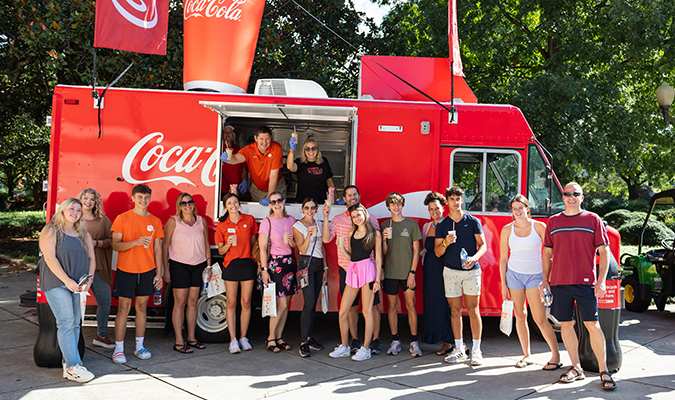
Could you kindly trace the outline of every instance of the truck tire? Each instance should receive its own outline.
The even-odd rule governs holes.
[[[641,291],[638,277],[634,274],[631,274],[623,279],[622,285],[624,286],[625,304],[626,310],[634,312],[641,313],[645,311],[649,308],[651,301],[649,300],[644,300]]]
[[[229,336],[228,325],[226,317],[226,298],[224,294],[219,294],[210,298],[206,296],[201,296],[198,301],[197,306],[196,333],[196,340],[207,343],[225,343],[230,341]]]

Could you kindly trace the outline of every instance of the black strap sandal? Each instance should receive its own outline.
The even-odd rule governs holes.
[[[277,338],[276,340],[275,338],[276,344],[281,350],[288,351],[292,348],[290,344],[286,343],[283,339],[284,338]]]
[[[276,341],[275,339],[271,339],[266,341],[266,345],[268,345],[266,349],[269,352],[274,353],[278,353],[280,352],[280,348],[276,345]],[[269,345],[270,342],[275,342],[275,345]]]
[[[600,374],[602,389],[605,390],[612,390],[616,389],[616,383],[613,379],[611,375],[608,371],[601,371]],[[607,379],[603,379],[603,375],[607,377]]]
[[[193,350],[186,344],[188,343],[185,343],[181,344],[174,344],[173,349],[173,350],[183,354],[188,354],[193,353]]]
[[[202,342],[198,341],[187,341],[187,345],[188,345],[191,347],[199,349],[205,349],[206,347]]]

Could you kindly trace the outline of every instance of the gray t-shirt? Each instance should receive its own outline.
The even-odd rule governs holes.
[[[56,257],[64,271],[68,276],[76,282],[84,275],[88,274],[89,266],[89,256],[87,248],[83,246],[78,237],[73,237],[66,235],[61,232],[56,232],[62,240],[57,240],[56,249]],[[42,257],[39,262],[40,286],[41,290],[45,292],[51,289],[66,285],[50,269]]]
[[[381,226],[382,232],[391,225],[393,229],[393,234],[391,239],[387,239],[387,251],[384,271],[386,279],[396,279],[400,280],[407,279],[410,271],[413,258],[413,242],[421,240],[422,236],[417,222],[408,218],[404,218],[404,220],[399,222],[393,222],[390,220],[385,221]]]

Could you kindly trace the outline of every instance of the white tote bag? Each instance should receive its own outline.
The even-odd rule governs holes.
[[[328,288],[326,282],[323,282],[322,285],[320,293],[321,307],[323,313],[326,314],[328,310]]]
[[[269,282],[268,286],[264,289],[263,293],[262,306],[262,317],[270,316],[271,317],[277,317],[276,302],[276,284],[273,282]]]
[[[210,267],[212,271],[210,279],[207,288],[207,295],[209,299],[214,296],[225,292],[225,283],[222,277],[222,270],[217,262]]]
[[[509,300],[505,300],[503,303],[500,324],[500,330],[509,337],[511,333],[513,325],[513,301]]]

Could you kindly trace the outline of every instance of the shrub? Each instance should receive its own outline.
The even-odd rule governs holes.
[[[637,222],[638,218],[633,212],[625,209],[619,209],[614,211],[607,213],[603,218],[609,225],[617,229],[618,229],[626,223],[630,221],[636,220]],[[644,220],[644,216],[638,220],[641,224]]]
[[[625,208],[628,203],[626,200],[615,198],[611,199],[592,199],[588,205],[587,210],[595,213],[602,217],[611,212],[615,210]]]
[[[5,210],[8,202],[9,200],[9,196],[7,190],[8,189],[0,189],[0,210]]]
[[[643,238],[643,246],[660,246],[660,244],[663,239],[673,239],[675,236],[675,232],[667,227],[661,221],[655,221],[650,218],[645,230]],[[644,219],[640,220],[632,220],[625,223],[618,229],[621,235],[622,241],[624,243],[632,245],[638,245],[640,242],[640,234]]]
[[[668,207],[670,208],[662,209],[658,209],[658,208],[653,211],[653,214],[658,220],[663,222],[669,219],[675,219],[675,207],[671,206]]]
[[[4,227],[8,226],[13,227],[18,227],[34,225],[44,225],[45,221],[40,211],[12,211],[10,212],[0,212],[0,227]]]
[[[630,200],[624,208],[625,208],[631,211],[638,211],[643,212],[645,213],[649,211],[649,204],[647,201],[641,200]]]

